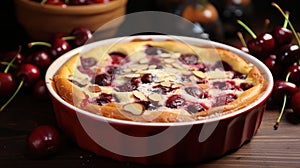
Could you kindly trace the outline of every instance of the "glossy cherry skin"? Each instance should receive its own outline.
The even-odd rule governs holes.
[[[46,84],[44,80],[40,80],[36,82],[33,88],[33,93],[34,97],[38,98],[39,99],[48,99],[49,97],[48,91],[46,87]]]
[[[77,27],[73,29],[70,34],[75,37],[74,41],[73,42],[75,46],[80,46],[84,44],[90,39],[93,37],[92,34],[92,33],[88,28],[82,27]]]
[[[282,63],[284,65],[282,66],[288,67],[294,63],[295,62],[297,62],[297,60],[300,55],[300,49],[298,45],[294,44],[288,44],[283,46],[279,49],[279,50],[277,54],[278,58],[277,56],[278,61]]]
[[[260,59],[268,55],[274,51],[275,47],[275,40],[271,34],[267,33],[262,33],[264,34],[260,34],[256,39],[252,39],[248,41],[247,45],[247,49],[248,47],[250,53],[254,55],[256,57]]]
[[[272,34],[275,39],[277,47],[278,46],[280,46],[291,43],[292,39],[293,39],[293,35],[292,31],[286,28],[279,26],[278,26],[273,29]]]
[[[278,63],[276,59],[276,55],[272,54],[270,55],[268,56],[270,57],[266,57],[263,61],[264,64],[268,67],[272,74],[275,80],[276,79],[280,79],[282,75],[281,76],[282,72],[282,67]]]
[[[43,125],[35,128],[30,132],[27,138],[27,145],[30,153],[38,157],[46,157],[54,154],[59,151],[61,144],[61,137],[58,131],[55,127],[47,125]]]
[[[17,79],[22,80],[24,80],[24,87],[30,87],[34,85],[39,79],[41,75],[40,76],[40,71],[35,65],[31,64],[21,64],[18,68],[16,74]]]
[[[291,107],[294,113],[295,113],[300,116],[300,92],[295,93],[291,98],[291,102],[289,103],[291,103]]]
[[[289,81],[293,83],[294,83],[299,86],[300,84],[300,65],[299,65],[296,63],[294,64],[293,65],[289,67],[288,72],[289,74],[290,72]]]
[[[93,0],[69,0],[69,4],[72,5],[86,5],[94,3],[93,2]]]
[[[10,96],[16,89],[17,88],[16,81],[14,78],[14,76],[10,73],[8,73],[0,72],[0,97],[3,97]]]
[[[16,60],[12,63],[15,65],[19,65],[23,63],[24,63],[25,59],[24,55],[17,51],[10,51],[6,52],[1,58],[1,61],[10,62],[14,57],[15,59]]]
[[[277,96],[281,97],[285,94],[291,96],[296,93],[298,92],[298,87],[294,83],[285,81],[283,80],[276,80],[273,87],[273,93],[272,91],[273,96]]]
[[[112,0],[93,0],[94,3],[106,3]]]
[[[68,5],[61,0],[47,0],[46,3],[47,4],[51,5],[55,5],[65,7]]]
[[[11,60],[15,58],[15,61],[14,59],[13,65],[16,65],[17,66],[25,62],[25,58],[23,54],[22,54],[17,51],[9,51],[5,53],[1,56],[0,57],[0,62],[4,62],[9,63]],[[0,64],[0,70],[3,71],[5,70],[3,69],[5,69],[7,65],[4,65]]]
[[[247,47],[243,46],[236,46],[236,48],[242,51],[244,51],[244,52],[249,54],[249,49]]]
[[[37,66],[40,70],[45,71],[49,67],[52,62],[50,57],[48,53],[48,52],[42,50],[38,50],[40,51],[37,51],[30,55],[27,59],[28,63],[31,63]]]
[[[62,39],[63,38],[55,38],[52,43],[52,45],[49,52],[50,52],[50,53],[52,60],[54,60],[65,53],[69,51],[71,47],[70,48],[70,44],[67,41]]]

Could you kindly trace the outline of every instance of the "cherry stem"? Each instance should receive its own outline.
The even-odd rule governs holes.
[[[285,19],[288,23],[293,33],[293,34],[295,37],[299,47],[300,45],[300,40],[293,26],[289,20],[289,19],[283,11],[277,4],[273,2],[272,5],[277,8],[284,17]],[[286,13],[288,13],[287,11]]]
[[[237,32],[237,34],[241,42],[244,47],[247,47],[246,42],[241,32]]]
[[[0,108],[0,112],[4,110],[7,105],[12,101],[19,91],[21,89],[24,82],[24,78],[20,83],[17,89],[16,90],[7,102]]]
[[[41,3],[42,4],[44,4],[48,1],[46,0],[42,0]]]
[[[77,38],[74,36],[65,36],[67,37],[62,37],[62,39],[67,41],[70,40],[75,40]]]
[[[287,100],[287,94],[284,95],[283,103],[280,113],[280,114],[274,126],[274,130],[277,130],[279,126],[279,124],[284,112]],[[289,72],[286,77],[285,81],[288,82],[289,77],[291,73]]]
[[[265,32],[268,28],[270,24],[270,19],[265,19],[265,23],[264,26],[265,26],[264,28]]]
[[[238,25],[239,24],[244,28],[245,28],[246,31],[251,35],[253,39],[256,39],[257,37],[253,31],[245,24],[240,20],[237,20]]]
[[[7,73],[9,71],[10,67],[13,67],[14,66],[13,63],[15,61],[16,57],[15,57],[9,62],[8,63],[4,71],[4,73]]]
[[[10,67],[16,68],[15,64],[14,66],[13,63],[16,59],[17,55],[15,55],[13,59],[9,62],[0,62],[2,65],[7,65],[4,71],[4,73],[7,73],[9,71]],[[20,44],[18,51],[18,53],[20,53],[22,49],[22,47]]]
[[[52,46],[51,44],[47,42],[42,42],[38,41],[36,42],[32,42],[28,43],[28,47],[30,48],[36,45],[41,45],[49,47],[53,47]]]
[[[289,17],[289,12],[286,12],[285,14],[287,19],[285,19],[284,23],[283,28],[287,28]]]

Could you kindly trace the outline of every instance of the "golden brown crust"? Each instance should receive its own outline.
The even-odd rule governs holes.
[[[220,59],[230,64],[235,71],[248,75],[245,80],[253,85],[253,87],[241,93],[237,99],[226,105],[219,107],[211,108],[208,110],[193,114],[189,114],[176,109],[159,111],[158,113],[146,113],[139,115],[132,114],[124,111],[121,105],[114,102],[103,105],[89,104],[90,103],[84,104],[84,101],[87,97],[86,93],[80,89],[81,88],[74,84],[69,80],[70,76],[74,75],[77,67],[80,55],[76,54],[61,67],[56,74],[53,79],[56,88],[55,89],[62,98],[69,103],[90,112],[110,118],[114,118],[124,120],[130,120],[144,122],[172,122],[196,120],[200,117],[206,116],[216,112],[230,112],[242,108],[247,104],[254,101],[261,93],[265,88],[265,80],[259,70],[254,66],[246,62],[241,58],[232,52],[222,49],[210,48],[206,48],[188,45],[186,44],[173,41],[167,41],[155,42],[151,41],[136,41],[125,43],[118,43],[111,46],[102,46],[85,53],[84,55],[97,59],[99,66],[104,66],[109,59],[110,59],[107,53],[112,52],[121,52],[129,56],[138,51],[147,44],[147,45],[156,46],[173,52],[186,53],[194,53],[201,56],[201,61],[206,62],[213,62]],[[204,88],[204,85],[200,86]]]

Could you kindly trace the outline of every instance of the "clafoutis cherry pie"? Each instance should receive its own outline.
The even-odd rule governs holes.
[[[83,110],[103,116],[111,118],[141,122],[180,122],[200,120],[211,117],[214,117],[235,111],[244,107],[258,98],[261,93],[265,90],[266,81],[261,73],[257,68],[234,53],[224,49],[191,45],[176,40],[156,41],[150,39],[146,40],[136,40],[128,42],[122,42],[110,45],[99,46],[86,52],[76,54],[61,67],[53,78],[53,82],[58,93],[65,101]]]

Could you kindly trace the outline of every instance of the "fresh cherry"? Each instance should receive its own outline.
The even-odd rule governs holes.
[[[50,57],[48,53],[48,52],[42,50],[38,50],[40,51],[37,51],[31,54],[27,59],[28,63],[31,63],[37,66],[40,70],[45,71],[49,67],[52,62]]]
[[[295,63],[289,67],[288,72],[289,74],[290,72],[289,80],[290,82],[295,83],[298,87],[300,84],[300,65],[296,63]]]
[[[44,80],[40,80],[36,82],[33,88],[33,93],[34,97],[38,98],[39,99],[48,99],[49,97],[48,91],[46,87],[46,84]]]
[[[16,80],[15,80],[13,75],[10,73],[8,73],[0,72],[0,97],[6,97],[11,95],[15,90],[17,86],[16,84]]]
[[[276,55],[272,54],[270,55],[268,56],[270,57],[266,57],[263,61],[263,62],[269,69],[273,75],[274,79],[280,79],[282,75],[281,76],[282,72],[282,67],[279,63],[278,65],[278,60],[275,58],[277,58]]]
[[[22,54],[18,51],[9,51],[5,53],[4,54],[1,58],[0,56],[0,70],[4,70],[7,66],[10,63],[8,62],[14,61],[11,64],[11,66],[17,66],[25,62],[25,58],[23,54]]]
[[[267,33],[262,33],[256,38],[254,38],[248,41],[247,44],[247,48],[248,48],[250,53],[259,58],[262,58],[270,54],[274,51],[275,47],[275,40],[271,34]]]
[[[272,34],[275,39],[277,47],[278,46],[280,46],[291,43],[293,38],[293,34],[291,30],[290,30],[285,27],[277,26],[277,27],[273,29]]]
[[[272,93],[275,97],[279,96],[277,97],[282,97],[284,94],[292,96],[294,94],[298,92],[298,87],[294,83],[282,80],[276,80],[273,87],[273,91]]]
[[[37,157],[47,157],[52,155],[58,152],[60,148],[61,144],[61,136],[59,132],[55,127],[48,125],[43,125],[35,128],[30,132],[27,138],[27,145],[30,153]]]
[[[93,0],[94,3],[106,3],[112,1],[110,0]]]
[[[9,51],[5,53],[4,54],[0,59],[1,61],[5,62],[9,62],[13,59],[15,59],[13,63],[13,64],[17,66],[25,62],[25,58],[23,54],[20,53],[20,51]]]
[[[56,38],[52,41],[51,45],[51,49],[50,47],[49,51],[51,55],[53,61],[54,60],[65,53],[69,51],[70,49],[71,48],[69,43],[65,40],[61,38]]]
[[[21,81],[24,81],[24,86],[28,88],[28,87],[32,86],[39,80],[40,76],[40,71],[35,65],[31,64],[21,64],[18,68],[16,73],[16,77]]]
[[[69,4],[72,5],[87,5],[93,3],[93,1],[91,0],[69,0]]]
[[[300,49],[298,45],[293,44],[289,44],[282,46],[279,50],[277,56],[278,54],[277,60],[283,64],[283,66],[287,67],[291,65],[295,62],[297,62],[298,59],[300,55]]]
[[[298,90],[298,92],[294,94],[291,98],[291,102],[289,103],[291,103],[291,107],[294,113],[298,114],[300,117],[300,93]]]
[[[235,46],[236,48],[248,54],[249,54],[249,49],[245,46]]]
[[[42,4],[55,5],[59,6],[66,7],[67,5],[64,1],[60,0],[44,0],[40,3]]]
[[[241,21],[239,19],[237,22],[248,31],[248,32],[251,36],[253,38],[249,40],[246,45],[249,50],[249,52],[255,56],[260,59],[262,59],[266,56],[267,56],[273,52],[275,48],[275,40],[273,36],[269,33],[263,33],[258,36],[256,36],[254,32],[246,25]]]
[[[63,39],[62,34],[60,34],[54,38],[52,42],[52,43],[38,41],[36,42],[32,42],[28,43],[28,47],[30,48],[37,45],[38,46],[44,46],[48,47],[49,53],[52,60],[54,60],[60,56],[67,52],[71,49],[70,45],[67,41]]]
[[[89,28],[83,27],[77,27],[73,29],[70,34],[72,36],[74,36],[75,40],[74,38],[73,44],[75,44],[75,46],[80,46],[84,44],[90,39],[93,37],[92,33]]]

